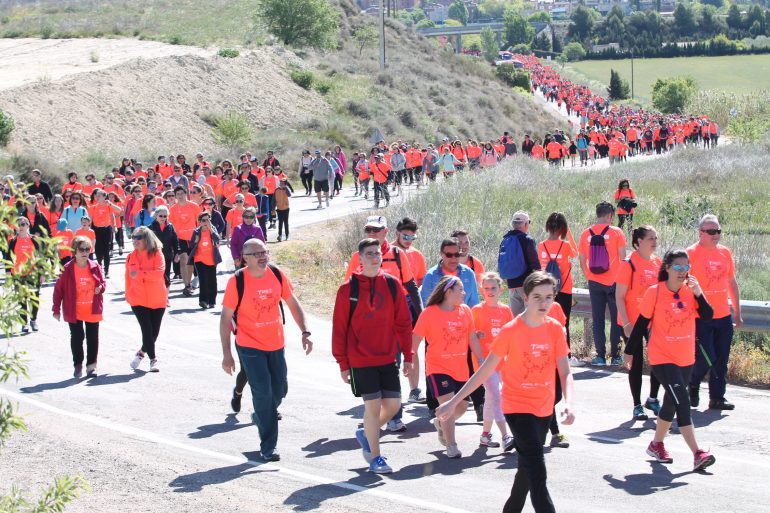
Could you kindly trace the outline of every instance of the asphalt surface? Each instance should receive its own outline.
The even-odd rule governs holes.
[[[277,464],[261,464],[258,459],[258,432],[250,422],[250,395],[247,388],[241,414],[232,414],[229,404],[234,379],[222,372],[218,325],[220,308],[201,312],[195,298],[183,298],[179,281],[172,284],[170,309],[166,312],[157,347],[161,372],[146,374],[147,362],[135,373],[128,365],[140,344],[140,330],[123,297],[123,257],[118,257],[106,293],[105,319],[102,323],[98,378],[73,380],[67,327],[50,316],[52,286],[43,289],[39,332],[11,340],[16,350],[28,352],[31,378],[1,386],[0,393],[16,401],[31,430],[14,436],[0,455],[0,494],[16,483],[33,491],[50,483],[55,475],[81,474],[92,486],[68,511],[104,511],[150,512],[395,511],[500,512],[517,469],[517,455],[478,447],[479,427],[471,410],[460,422],[457,439],[464,458],[446,460],[423,405],[405,405],[406,433],[383,435],[382,451],[396,471],[390,476],[368,474],[354,435],[364,409],[342,381],[330,352],[330,323],[309,313],[315,349],[308,357],[301,351],[299,330],[289,317],[286,327],[289,393],[281,407],[279,450],[283,459]],[[674,434],[666,440],[675,462],[669,465],[654,463],[643,453],[653,434],[654,421],[631,422],[631,401],[625,374],[605,369],[576,369],[576,424],[562,429],[572,443],[568,449],[546,449],[550,489],[558,511],[582,512],[623,511],[734,512],[767,511],[766,473],[770,470],[770,446],[764,421],[770,416],[770,393],[730,386],[727,395],[738,407],[728,414],[700,408],[694,415],[699,443],[714,453],[718,462],[705,473],[691,473],[692,457],[680,436]],[[356,212],[368,204],[348,194],[332,201],[332,208],[315,211],[308,198],[296,197],[292,207],[293,227]],[[219,274],[220,294],[230,275]]]

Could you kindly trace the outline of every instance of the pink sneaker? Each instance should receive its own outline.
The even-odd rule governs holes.
[[[665,463],[672,463],[673,459],[667,451],[664,446],[663,442],[657,442],[651,441],[646,451],[647,454],[652,457],[658,462]]]
[[[709,466],[713,465],[715,462],[715,457],[707,451],[702,450],[698,450],[694,456],[694,466],[693,470],[696,471],[702,470]]]

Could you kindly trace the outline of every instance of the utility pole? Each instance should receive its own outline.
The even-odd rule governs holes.
[[[379,33],[380,52],[379,53],[379,70],[384,72],[385,68],[385,34],[384,29],[385,7],[384,2],[387,0],[380,0]]]
[[[632,48],[631,53],[631,98],[633,101],[634,97],[634,53]]]

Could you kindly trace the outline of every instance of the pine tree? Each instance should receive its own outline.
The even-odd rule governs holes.
[[[621,100],[628,99],[630,95],[630,90],[628,82],[624,80],[622,80],[618,72],[611,68],[611,75],[609,87],[607,89],[610,99],[615,100]]]

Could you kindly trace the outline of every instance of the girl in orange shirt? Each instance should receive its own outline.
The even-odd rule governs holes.
[[[683,250],[671,250],[665,256],[658,275],[658,283],[645,292],[640,305],[639,314],[625,350],[625,366],[631,369],[637,348],[650,326],[648,352],[651,369],[665,389],[662,407],[659,413],[654,438],[647,448],[647,454],[662,463],[670,463],[674,461],[664,446],[663,441],[671,426],[675,412],[680,432],[694,456],[694,471],[702,470],[715,462],[714,456],[698,447],[690,414],[689,384],[695,357],[696,346],[695,317],[707,322],[713,318],[713,309],[707,301],[696,278],[689,273],[690,267],[688,253]]]
[[[478,340],[475,333],[471,309],[464,303],[464,288],[460,279],[455,276],[448,275],[442,277],[431,294],[413,330],[413,347],[415,355],[423,338],[428,340],[426,352],[426,375],[428,384],[433,387],[434,396],[440,404],[448,403],[468,379],[469,373],[467,355],[469,344],[478,360],[483,360]],[[446,455],[450,458],[459,458],[463,455],[458,448],[455,437],[455,421],[463,415],[467,408],[467,401],[455,401],[452,411],[442,420],[434,419],[434,425],[437,430],[439,442],[446,447]]]
[[[503,282],[498,273],[488,272],[481,276],[481,288],[484,302],[473,307],[472,311],[475,329],[483,358],[480,360],[474,357],[474,370],[477,371],[479,367],[488,356],[492,342],[502,327],[513,319],[513,314],[508,306],[499,304],[499,298]],[[514,439],[508,433],[504,416],[501,405],[500,389],[501,383],[499,373],[494,371],[484,384],[485,393],[484,398],[482,434],[480,440],[480,445],[488,447],[500,447],[500,443],[492,440],[491,428],[494,421],[500,431],[505,452],[511,451],[514,446]]]
[[[16,222],[17,234],[9,241],[8,252],[13,265],[11,269],[11,283],[15,284],[16,288],[25,284],[29,289],[29,295],[21,298],[22,333],[27,333],[31,327],[34,332],[38,331],[37,320],[40,286],[43,280],[43,275],[36,272],[36,267],[34,263],[38,249],[38,242],[30,235],[30,221],[25,217],[19,217]],[[29,320],[29,327],[26,325]]]
[[[626,219],[629,224],[629,230],[632,230],[632,226],[634,210],[633,208],[621,208],[621,200],[626,199],[623,203],[624,205],[628,202],[636,199],[635,192],[630,188],[629,179],[624,178],[619,181],[618,187],[614,194],[614,198],[617,206],[618,207],[616,213],[618,217],[618,227],[622,229]]]
[[[502,392],[503,411],[508,425],[513,432],[519,463],[512,489],[503,511],[522,511],[529,493],[536,512],[551,512],[555,511],[546,483],[546,470],[543,447],[553,413],[555,395],[555,378],[557,370],[563,387],[565,406],[562,416],[566,425],[574,423],[572,408],[574,382],[570,371],[567,346],[563,328],[557,321],[547,316],[554,301],[556,282],[552,276],[542,271],[535,271],[527,277],[523,285],[526,307],[523,313],[503,327],[494,341],[487,359],[465,385],[448,401],[437,409],[436,415],[442,422],[453,415],[456,409],[471,392],[483,384],[499,366],[503,383]]]

